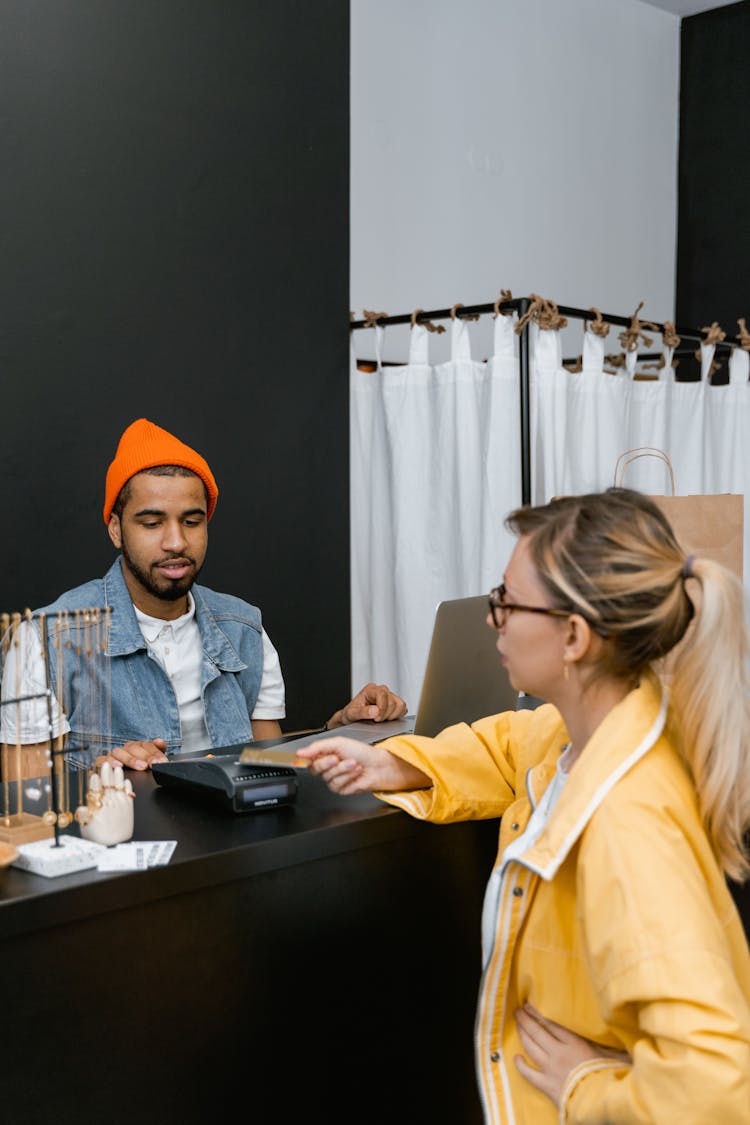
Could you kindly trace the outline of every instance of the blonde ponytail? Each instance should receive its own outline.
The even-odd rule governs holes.
[[[693,775],[705,828],[726,874],[736,880],[745,880],[750,873],[746,835],[750,822],[750,671],[743,585],[735,575],[711,559],[691,560],[689,593],[696,607],[695,618],[675,654],[670,692],[674,715],[681,733],[683,753]]]

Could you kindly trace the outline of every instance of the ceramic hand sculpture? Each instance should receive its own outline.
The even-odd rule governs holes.
[[[86,805],[79,808],[75,814],[80,826],[81,835],[85,838],[104,845],[110,845],[130,840],[134,829],[134,794],[131,781],[125,779],[122,767],[105,761],[98,771],[92,773],[89,780]]]

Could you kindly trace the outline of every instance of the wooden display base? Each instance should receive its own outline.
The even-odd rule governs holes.
[[[16,846],[20,844],[54,837],[54,826],[46,824],[40,816],[24,812],[0,817],[0,840],[10,843]]]
[[[10,744],[2,744],[2,751],[0,769],[3,781],[16,782],[20,778],[24,780],[49,777],[52,753],[46,745],[38,745],[17,747]]]

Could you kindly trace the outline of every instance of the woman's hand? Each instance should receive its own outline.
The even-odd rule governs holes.
[[[557,1023],[544,1017],[528,1003],[516,1012],[516,1021],[522,1046],[532,1065],[521,1054],[514,1057],[515,1064],[520,1074],[539,1090],[546,1095],[559,1107],[563,1091],[570,1072],[581,1063],[590,1059],[605,1058],[614,1058],[629,1064],[633,1062],[627,1052],[619,1052],[586,1039]]]
[[[297,757],[309,761],[310,772],[321,776],[331,790],[339,794],[348,795],[376,790],[384,791],[423,788],[431,785],[431,779],[420,770],[382,748],[340,736],[335,736],[330,739],[320,740],[297,751]]]

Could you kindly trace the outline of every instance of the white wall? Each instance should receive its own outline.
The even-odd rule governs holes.
[[[628,316],[644,300],[641,316],[663,321],[674,316],[680,18],[636,0],[429,0],[351,0],[351,308],[360,317],[364,308],[396,313],[492,301],[507,287],[518,297],[534,292],[561,303]],[[405,360],[408,329],[387,330],[385,358]],[[489,346],[491,318],[483,317],[472,332],[475,358],[483,359]],[[373,355],[370,331],[355,333],[357,356]],[[448,333],[434,340],[433,361],[443,358]]]

